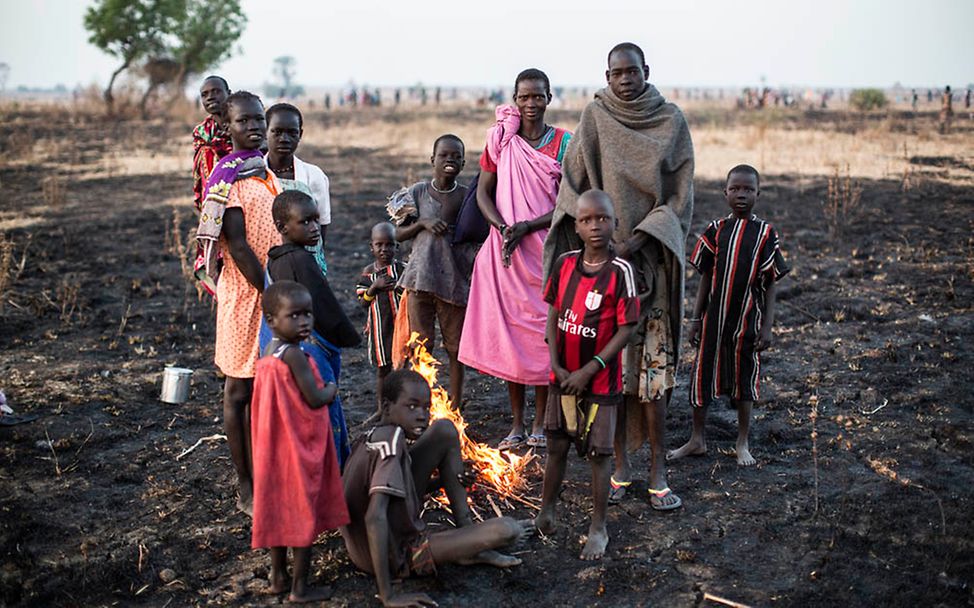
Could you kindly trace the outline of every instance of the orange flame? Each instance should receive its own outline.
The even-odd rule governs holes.
[[[436,382],[440,362],[431,355],[425,346],[425,340],[419,340],[419,333],[413,332],[407,345],[411,352],[409,358],[413,370],[423,376],[430,384],[432,396],[430,413],[432,419],[444,418],[450,420],[458,431],[463,459],[472,461],[477,471],[477,480],[499,496],[521,502],[530,506],[535,506],[523,497],[528,488],[526,468],[536,457],[532,452],[522,456],[509,452],[503,452],[470,439],[465,432],[468,425],[459,411],[453,407],[446,390]]]

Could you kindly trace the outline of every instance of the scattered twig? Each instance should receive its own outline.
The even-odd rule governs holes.
[[[885,407],[888,403],[888,399],[884,399],[882,404],[872,410],[868,411],[864,411],[860,410],[863,415],[871,415],[876,413]]]
[[[486,494],[489,503],[498,518],[502,518],[502,513],[494,501],[490,494]]]
[[[791,303],[786,300],[778,300],[779,303],[784,306],[801,313],[818,323],[821,323],[821,319],[812,313],[805,309],[797,305]]]
[[[55,470],[58,477],[62,476],[62,471],[59,465],[59,461],[52,441],[49,435],[47,428],[45,426],[45,435],[48,445],[53,456],[54,461],[55,465]]]
[[[811,433],[813,462],[814,484],[814,506],[813,517],[817,516],[819,509],[819,486],[818,463],[817,436],[818,396],[813,394],[809,398],[809,402],[811,407],[810,418],[812,429]]]
[[[731,600],[706,592],[705,592],[703,597],[704,601],[710,601],[734,608],[750,608],[748,605]]]
[[[139,543],[138,548],[138,559],[137,570],[139,574],[141,574],[145,558],[148,554],[148,550],[144,543]]]
[[[941,521],[941,526],[942,534],[946,537],[946,527],[945,514],[942,502],[937,493],[933,490],[913,481],[906,477],[899,474],[884,463],[878,460],[867,457],[868,464],[876,473],[904,487],[914,487],[931,493],[938,505]]]
[[[178,461],[199,447],[203,442],[225,440],[227,439],[226,435],[220,434],[214,434],[214,435],[203,437],[198,440],[189,448],[185,450],[176,457],[177,462]]]

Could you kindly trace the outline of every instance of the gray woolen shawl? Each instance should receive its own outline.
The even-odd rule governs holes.
[[[563,173],[551,227],[544,246],[545,281],[558,255],[583,246],[574,226],[578,196],[590,189],[603,189],[613,200],[618,223],[613,240],[619,244],[638,230],[650,236],[650,244],[631,256],[630,261],[644,282],[640,298],[644,313],[649,314],[650,303],[670,313],[674,350],[678,362],[681,322],[683,314],[685,245],[692,217],[694,159],[692,142],[685,117],[677,106],[666,101],[653,85],[649,84],[637,99],[627,102],[615,96],[608,87],[600,90],[582,112],[580,122],[569,144],[563,162]],[[667,280],[668,302],[653,302],[654,286],[656,280]]]

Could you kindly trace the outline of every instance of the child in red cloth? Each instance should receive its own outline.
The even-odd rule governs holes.
[[[307,586],[311,545],[321,532],[341,527],[349,522],[327,406],[336,398],[337,386],[333,383],[324,384],[313,360],[301,350],[299,343],[310,336],[314,322],[311,295],[305,287],[292,281],[277,281],[265,290],[262,304],[264,315],[274,335],[257,365],[253,394],[251,418],[254,488],[252,548],[269,547],[271,556],[270,593],[283,593],[288,587],[286,564],[288,546],[293,550],[294,567],[289,602],[308,602],[326,600],[332,592],[327,588],[314,589]]]

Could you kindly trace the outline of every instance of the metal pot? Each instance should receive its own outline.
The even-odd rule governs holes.
[[[191,369],[176,367],[166,367],[163,374],[163,378],[161,394],[160,398],[162,402],[173,404],[181,404],[188,400],[191,377],[193,372]]]

